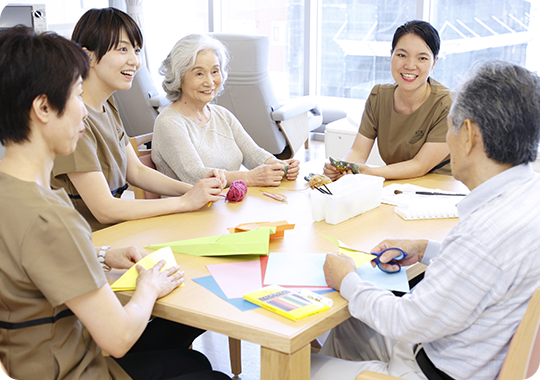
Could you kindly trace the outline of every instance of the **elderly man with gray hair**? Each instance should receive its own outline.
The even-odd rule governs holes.
[[[533,293],[540,285],[540,239],[540,175],[533,172],[530,162],[536,160],[540,135],[540,80],[538,76],[517,65],[502,61],[488,61],[475,67],[458,90],[448,118],[447,142],[450,148],[452,172],[455,178],[463,182],[471,191],[458,205],[459,221],[442,243],[424,240],[385,240],[371,251],[378,252],[389,247],[399,247],[409,254],[399,264],[409,265],[419,262],[429,265],[424,278],[413,290],[401,298],[360,279],[352,262],[345,256],[329,254],[324,267],[327,282],[349,301],[349,309],[353,317],[334,329],[318,355],[312,356],[312,379],[329,379],[333,378],[352,379],[365,370],[411,379],[495,379],[499,373],[511,340],[523,316]],[[383,254],[381,261],[389,262],[396,254]]]

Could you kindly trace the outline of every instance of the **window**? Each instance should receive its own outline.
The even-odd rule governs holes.
[[[513,62],[524,66],[533,71],[538,71],[538,61],[540,54],[538,31],[533,31],[534,24],[533,20],[539,18],[539,7],[530,1],[522,0],[501,0],[497,1],[479,0],[436,0],[434,4],[434,11],[432,23],[438,30],[441,36],[442,42],[441,54],[432,76],[448,87],[455,88],[459,83],[459,79],[476,61],[496,58]]]
[[[303,55],[304,25],[303,21],[304,11],[304,0],[254,0],[250,1],[240,0],[221,0],[221,31],[228,33],[261,34],[269,37],[270,48],[269,55],[270,59],[269,68],[271,78],[278,99],[285,99],[292,95],[301,95],[303,87]]]
[[[432,77],[448,87],[455,88],[461,76],[479,59],[498,58],[512,61],[539,72],[540,60],[540,2],[529,0],[276,0],[211,0],[207,2],[180,0],[153,0],[152,5],[146,0],[145,7],[147,45],[151,59],[150,68],[158,84],[157,68],[177,40],[188,33],[202,33],[214,31],[268,35],[270,42],[270,72],[279,99],[312,94],[339,100],[337,104],[343,107],[344,99],[365,99],[375,84],[393,82],[390,70],[391,39],[396,28],[405,22],[414,19],[424,19],[432,23],[439,31],[442,41],[441,52]],[[167,30],[165,25],[174,25]]]
[[[145,29],[144,33],[146,50],[148,54],[149,66],[149,71],[156,84],[156,88],[161,91],[161,85],[163,77],[158,74],[159,67],[178,40],[189,34],[198,33],[208,33],[208,19],[209,15],[208,8],[208,3],[203,1],[183,0],[148,0],[143,3]]]

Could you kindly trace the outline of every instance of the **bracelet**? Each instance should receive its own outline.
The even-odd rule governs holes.
[[[102,267],[104,271],[108,271],[107,272],[111,270],[111,267],[107,264],[105,263],[105,259],[106,251],[112,247],[109,246],[101,246],[98,253],[98,260]]]

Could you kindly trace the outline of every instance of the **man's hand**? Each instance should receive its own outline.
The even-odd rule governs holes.
[[[345,255],[341,255],[333,253],[327,254],[325,262],[323,267],[326,281],[329,286],[339,291],[340,289],[343,278],[352,272],[356,272],[356,267],[354,261],[351,257]]]
[[[421,261],[428,243],[428,240],[408,240],[388,239],[383,241],[373,248],[370,252],[379,252],[387,248],[391,248],[393,247],[402,249],[403,251],[407,253],[407,257],[397,262],[403,266],[409,266]],[[393,250],[384,253],[380,258],[381,263],[386,263],[390,261],[400,252]],[[391,265],[380,265],[386,270],[391,271],[395,270],[395,266]],[[372,266],[375,267],[376,263],[372,262]]]

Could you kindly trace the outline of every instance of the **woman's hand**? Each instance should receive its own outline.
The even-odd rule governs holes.
[[[261,165],[251,170],[247,174],[247,178],[246,182],[248,186],[259,186],[263,187],[272,186],[279,186],[283,177],[284,173],[284,165],[280,162],[274,163]]]
[[[222,185],[222,190],[227,187],[227,181],[224,170],[217,169],[213,169],[211,170],[201,177],[201,179],[212,178],[216,178],[221,181]]]
[[[158,298],[164,297],[177,287],[181,285],[184,281],[184,271],[179,271],[180,267],[177,265],[163,271],[161,270],[165,264],[165,260],[162,260],[150,269],[146,270],[142,266],[138,265],[136,267],[139,274],[137,278],[137,287],[142,286],[148,286],[155,289]]]
[[[328,161],[324,166],[323,171],[324,175],[325,175],[333,181],[334,181],[342,177],[344,174],[339,171],[334,165],[331,165]]]
[[[196,182],[194,186],[179,199],[181,202],[185,202],[186,204],[185,210],[190,211],[199,209],[211,202],[215,202],[219,200],[219,196],[223,189],[223,183],[221,179],[214,177],[201,179]]]
[[[299,173],[299,161],[295,159],[290,159],[288,160],[284,160],[285,165],[286,164],[290,166],[289,167],[286,175],[286,179],[290,181],[295,181]]]
[[[107,250],[105,256],[105,263],[112,268],[119,269],[129,269],[142,258],[146,254],[142,254],[136,247],[132,246],[131,247],[119,248],[112,248]]]

